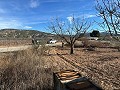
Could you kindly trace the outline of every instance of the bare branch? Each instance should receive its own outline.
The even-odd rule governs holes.
[[[120,39],[117,38],[119,37],[116,37],[120,31],[120,1],[118,0],[98,0],[100,1],[97,0],[96,10],[98,11],[99,15],[103,20],[103,23],[102,23],[105,27],[106,30],[107,28],[109,32],[112,37],[119,41],[120,41]],[[101,25],[100,25],[100,26],[104,27]]]
[[[73,18],[72,23],[68,23],[65,21],[60,21],[59,19],[55,19],[54,22],[51,23],[51,26],[49,26],[50,31],[51,30],[60,37],[71,46],[71,54],[73,54],[73,48],[75,41],[79,39],[82,35],[84,35],[86,31],[87,31],[90,26],[91,25],[86,22],[85,22],[84,18],[83,20],[78,19],[80,18],[71,17]],[[62,23],[63,22],[65,23]]]

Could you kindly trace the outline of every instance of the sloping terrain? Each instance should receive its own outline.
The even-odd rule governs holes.
[[[43,32],[35,30],[26,30],[12,29],[1,29],[0,32],[0,46],[10,46],[23,45],[27,45],[32,44],[32,40],[33,38],[37,40],[42,44],[43,44],[47,43],[50,39],[54,39],[59,40],[59,38],[54,34]]]
[[[29,39],[33,37],[38,38],[52,37],[55,35],[52,34],[43,32],[35,30],[27,30],[13,29],[1,29],[0,32],[0,39],[22,39],[20,38],[24,39],[23,38]]]

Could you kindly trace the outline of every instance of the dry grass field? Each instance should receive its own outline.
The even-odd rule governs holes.
[[[11,40],[13,39],[8,40],[10,39],[7,40],[7,39],[3,40],[0,40],[0,46],[13,46],[24,45],[28,45],[32,44],[32,40],[30,39],[22,39],[16,40],[18,39],[14,40],[16,39]]]
[[[50,90],[52,87],[52,81],[51,76],[52,78],[52,72],[51,72],[45,68],[45,64],[46,60],[42,57],[42,53],[40,48],[39,51],[34,48],[35,49],[30,49],[23,51],[14,52],[8,53],[1,53],[0,56],[0,90]],[[47,72],[48,71],[50,72]]]
[[[87,77],[93,82],[97,84],[105,90],[120,90],[120,53],[117,49],[109,48],[98,48],[97,47],[95,51],[89,51],[85,49],[87,48],[75,48],[75,50],[74,54],[70,55],[69,52],[69,48],[67,47],[62,48],[60,47],[50,47],[42,46],[38,48],[36,47],[35,47],[22,51],[11,52],[7,53],[0,53],[0,90],[53,90],[53,72],[70,69],[79,71],[82,75]]]

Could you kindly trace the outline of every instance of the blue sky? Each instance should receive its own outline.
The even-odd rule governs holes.
[[[92,21],[94,20],[98,20],[97,16],[95,15],[97,14],[94,5],[95,7],[95,1],[93,0],[0,0],[0,29],[4,28],[8,28],[25,29],[30,29],[35,30],[46,31],[45,27],[46,28],[52,17],[53,18],[58,17],[63,19],[65,20],[70,19],[70,18],[73,14],[82,18],[83,16],[88,19]],[[97,26],[95,25],[90,28],[92,29],[97,29]]]

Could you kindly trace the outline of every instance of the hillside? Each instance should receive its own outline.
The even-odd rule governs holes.
[[[37,38],[45,38],[46,37],[51,38],[55,35],[48,33],[42,32],[35,30],[27,30],[13,29],[1,29],[0,32],[0,39],[31,39],[33,36]]]
[[[33,37],[37,39],[42,39],[40,40],[48,41],[50,39],[54,39],[61,40],[59,37],[54,34],[43,32],[35,30],[29,30],[15,29],[1,29],[0,32],[0,39],[32,39]],[[102,32],[100,33],[101,37],[99,38],[107,40],[111,38],[110,37],[108,33],[106,32]],[[85,36],[86,37],[90,37],[90,33],[86,33]],[[119,34],[118,36],[120,36]]]

